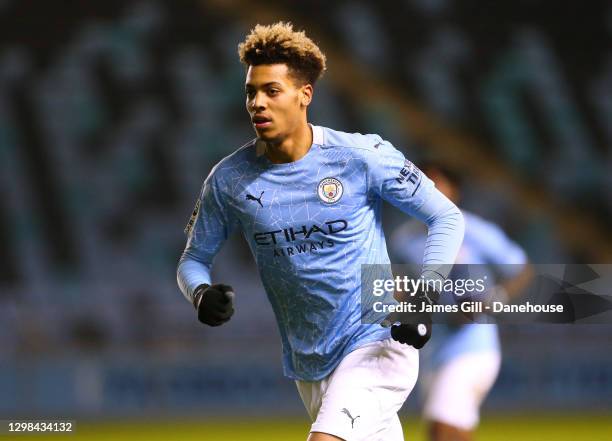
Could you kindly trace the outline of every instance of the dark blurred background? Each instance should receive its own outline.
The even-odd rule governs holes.
[[[466,179],[464,207],[499,224],[526,249],[533,263],[612,263],[612,3],[605,1],[466,0],[338,1],[52,1],[0,0],[0,416],[76,415],[88,417],[252,413],[305,414],[292,383],[281,376],[279,334],[249,252],[240,236],[229,242],[217,260],[214,278],[237,288],[237,314],[225,327],[213,329],[198,325],[195,312],[176,287],[175,267],[186,240],[183,232],[202,182],[216,162],[254,137],[244,106],[244,72],[236,53],[237,45],[254,24],[286,20],[307,31],[328,56],[328,73],[316,87],[309,120],[339,130],[381,134],[415,162],[433,157],[457,169]],[[599,412],[612,410],[612,326],[540,326],[502,328],[505,357],[501,376],[484,408],[494,411],[529,410]],[[386,207],[386,227],[390,230],[405,218],[397,210]],[[409,413],[417,406],[416,394],[406,404]]]

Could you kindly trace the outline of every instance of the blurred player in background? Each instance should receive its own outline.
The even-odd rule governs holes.
[[[427,322],[395,324],[390,328],[361,322],[361,263],[389,264],[381,220],[381,201],[386,200],[428,225],[428,236],[440,239],[426,247],[432,257],[424,259],[422,276],[436,281],[449,275],[436,272],[441,262],[454,261],[463,237],[463,218],[458,208],[394,147],[377,135],[350,134],[307,123],[307,110],[313,96],[313,86],[325,71],[325,55],[303,32],[295,32],[290,24],[278,23],[271,26],[256,26],[239,47],[240,60],[246,67],[246,107],[257,137],[218,163],[206,179],[186,230],[189,238],[176,273],[181,291],[197,310],[200,321],[213,327],[227,322],[233,314],[233,288],[224,284],[213,284],[210,273],[213,259],[232,231],[239,229],[249,244],[278,323],[282,341],[284,374],[295,380],[301,397],[313,421],[308,440],[394,441],[404,439],[397,412],[415,385],[418,369],[418,351],[429,339],[431,326]]]
[[[497,324],[471,324],[434,326],[433,338],[423,359],[425,370],[422,382],[425,393],[424,416],[429,423],[429,436],[431,441],[467,441],[472,439],[474,430],[478,424],[480,405],[495,382],[500,368],[501,355]],[[476,270],[481,274],[486,273],[489,281],[496,278],[498,283],[487,297],[496,296],[494,300],[505,301],[520,294],[530,281],[532,272],[523,249],[509,238],[498,226],[470,212],[462,210],[465,221],[465,236],[455,263],[481,265]],[[420,263],[420,255],[425,247],[427,238],[421,227],[413,222],[407,222],[399,227],[392,235],[393,255],[405,263]],[[437,188],[456,204],[460,202],[460,177],[450,169],[435,163],[429,163],[422,166],[422,170],[434,181]]]

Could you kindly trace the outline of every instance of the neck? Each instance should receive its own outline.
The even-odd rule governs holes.
[[[309,150],[313,141],[313,136],[311,127],[305,122],[288,137],[277,143],[271,142],[267,142],[265,156],[273,163],[287,163],[294,162],[302,158]]]

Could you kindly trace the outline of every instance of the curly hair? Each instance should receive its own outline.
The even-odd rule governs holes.
[[[238,52],[241,62],[247,66],[255,66],[265,64],[286,64],[294,78],[304,83],[313,85],[323,74],[326,68],[326,57],[315,43],[305,35],[305,31],[294,31],[292,23],[278,22],[271,25],[256,25],[238,47]]]

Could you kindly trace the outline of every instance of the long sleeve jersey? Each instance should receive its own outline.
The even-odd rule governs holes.
[[[361,305],[361,264],[390,264],[382,226],[381,203],[385,200],[426,224],[429,231],[423,264],[426,269],[440,264],[454,261],[463,237],[463,218],[457,207],[435,188],[432,181],[390,144],[377,135],[350,134],[312,125],[313,144],[305,156],[294,162],[278,164],[270,162],[265,153],[265,144],[255,139],[219,162],[205,181],[187,230],[188,240],[177,271],[179,287],[187,299],[191,300],[195,289],[201,284],[211,284],[210,272],[214,257],[230,234],[236,229],[242,232],[252,252],[266,292],[275,314],[282,339],[284,373],[291,378],[313,382],[326,377],[349,352],[367,343],[389,338],[389,330],[377,324],[363,324]]]

